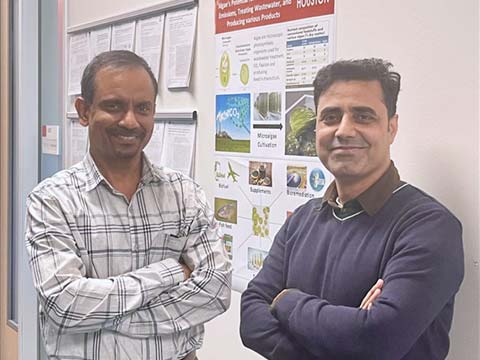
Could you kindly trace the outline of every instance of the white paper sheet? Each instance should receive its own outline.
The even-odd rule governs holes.
[[[59,155],[59,126],[55,125],[42,125],[42,154]]]
[[[113,25],[112,36],[112,41],[111,50],[125,50],[134,51],[135,27],[135,21],[131,21],[133,22],[129,22],[117,25]]]
[[[153,131],[151,139],[147,145],[144,150],[151,162],[158,166],[162,166],[161,160],[163,143],[164,139],[165,126],[165,122],[156,122]]]
[[[82,33],[80,34],[70,36],[69,47],[69,62],[68,85],[68,95],[73,95],[80,94],[81,90],[81,78],[84,70],[90,60],[89,33]]]
[[[159,76],[161,52],[163,37],[164,22],[165,14],[160,14],[162,15],[138,21],[137,26],[136,37],[137,37],[135,53],[144,58],[149,65],[158,81]]]
[[[187,175],[191,176],[193,175],[192,170],[193,170],[192,163],[194,154],[195,144],[196,122],[190,123],[182,123],[168,122],[165,126],[165,132],[163,144],[161,164],[165,166],[179,171]]]
[[[79,162],[83,159],[88,149],[88,128],[83,126],[77,121],[71,121],[71,133],[70,138],[71,142],[70,147],[70,166]]]
[[[111,42],[111,26],[96,30],[90,32],[90,38],[91,54],[92,58],[101,53],[110,50]]]
[[[188,87],[190,82],[191,72],[193,60],[193,51],[195,44],[196,27],[197,17],[197,7],[167,13],[166,20],[166,40],[168,56],[167,57],[167,84],[168,88],[177,88]]]

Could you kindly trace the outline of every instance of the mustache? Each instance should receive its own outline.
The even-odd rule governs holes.
[[[341,147],[368,147],[368,143],[364,140],[361,138],[345,138],[335,137],[331,142],[331,143],[327,145],[327,149],[330,150]]]
[[[143,136],[145,133],[144,129],[138,128],[132,129],[128,129],[120,127],[116,127],[114,128],[110,128],[108,131],[110,135],[116,136],[139,137]]]

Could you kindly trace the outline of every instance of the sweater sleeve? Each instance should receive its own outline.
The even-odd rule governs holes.
[[[286,229],[287,225],[285,224],[277,235],[270,251],[264,262],[262,269],[250,283],[247,289],[242,296],[240,334],[244,345],[262,355],[267,359],[278,360],[289,360],[294,359],[299,360],[312,358],[303,347],[293,338],[273,315],[270,310],[270,305],[275,297],[285,286],[284,274],[285,248]]]
[[[457,219],[442,209],[425,212],[405,222],[398,234],[392,256],[388,262],[383,275],[385,283],[381,295],[369,311],[343,306],[335,306],[320,298],[298,291],[289,292],[278,301],[273,312],[283,327],[292,337],[315,355],[320,356],[326,352],[332,353],[340,358],[357,359],[400,359],[405,356],[417,340],[448,303],[452,301],[462,281],[464,272],[461,226]]]

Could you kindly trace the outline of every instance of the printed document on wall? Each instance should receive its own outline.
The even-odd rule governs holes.
[[[166,20],[166,38],[167,60],[167,88],[181,88],[189,86],[193,62],[194,50],[196,36],[197,6],[190,9],[180,10],[167,13]]]
[[[113,25],[112,36],[112,41],[111,50],[125,50],[134,51],[135,27],[135,21],[129,22],[117,25]]]
[[[135,53],[144,58],[149,65],[158,81],[159,77],[161,53],[163,37],[164,23],[165,14],[138,21],[136,35],[137,36]]]
[[[187,123],[177,122],[168,122],[166,123],[161,162],[164,166],[171,168],[193,177],[193,170],[192,166],[195,148],[196,122]]]
[[[68,54],[69,58],[68,81],[68,95],[76,95],[81,93],[81,89],[80,85],[83,72],[90,60],[90,56],[89,33],[80,33],[82,34],[71,35],[69,40],[69,50]]]
[[[88,128],[81,125],[78,120],[71,120],[70,127],[71,132],[70,135],[70,139],[71,143],[69,148],[70,158],[69,166],[73,165],[81,161],[84,157],[88,150]]]
[[[328,184],[333,178],[317,157],[315,143],[316,116],[312,83],[319,69],[335,60],[335,25],[334,0],[254,0],[244,1],[216,0],[216,4],[215,155],[214,173],[215,189],[214,208],[215,216],[223,231],[223,240],[233,264],[233,289],[243,291],[249,282],[260,270],[279,229],[296,208],[311,199],[323,196]]]
[[[165,126],[165,122],[155,122],[154,127],[151,138],[144,150],[151,162],[158,166],[162,166],[161,160],[164,138]]]
[[[111,46],[111,26],[110,26],[96,30],[90,31],[90,41],[92,58],[99,54],[103,52],[109,51]]]

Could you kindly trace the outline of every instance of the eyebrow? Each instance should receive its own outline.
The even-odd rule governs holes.
[[[113,104],[111,103],[119,104],[123,104],[127,102],[128,102],[121,98],[117,97],[110,97],[112,98],[107,98],[103,99],[98,102],[99,105],[106,104]],[[155,103],[150,100],[140,100],[137,102],[135,102],[135,106],[139,105],[143,105],[147,104],[151,106]]]
[[[110,96],[109,97],[105,97],[99,100],[99,103],[110,102],[120,102],[124,101],[119,97],[116,97]]]
[[[320,116],[331,113],[335,113],[342,112],[342,111],[340,107],[327,107],[321,110],[323,111],[320,112]]]
[[[377,115],[376,111],[372,108],[367,106],[353,106],[349,108],[349,112],[350,111],[357,113],[369,113],[375,115]],[[326,115],[326,114],[343,112],[343,109],[340,107],[333,106],[331,107],[327,107],[323,109],[320,113],[320,116]]]
[[[366,113],[364,112],[370,113],[375,115],[377,114],[375,110],[373,108],[365,106],[354,106],[349,109],[354,112],[361,113],[359,112]]]

